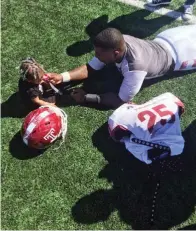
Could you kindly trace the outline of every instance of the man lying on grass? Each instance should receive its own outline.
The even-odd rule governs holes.
[[[180,71],[196,69],[196,25],[188,25],[169,29],[158,34],[153,41],[139,39],[129,35],[123,35],[119,30],[112,28],[108,28],[100,32],[95,38],[93,42],[95,53],[95,57],[87,64],[70,71],[61,74],[53,73],[49,73],[49,79],[53,84],[57,84],[61,82],[66,82],[85,79],[108,64],[115,63],[116,66],[121,74],[123,79],[118,94],[116,94],[109,92],[108,93],[99,95],[95,94],[87,94],[81,89],[77,89],[72,93],[72,97],[79,103],[90,102],[101,104],[111,107],[116,108],[126,102],[132,101],[134,97],[139,91],[143,83],[144,79],[159,77],[174,71]]]

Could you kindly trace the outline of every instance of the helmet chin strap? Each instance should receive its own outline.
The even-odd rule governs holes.
[[[49,83],[50,87],[57,93],[60,95],[63,95],[63,93],[50,82],[47,74],[44,74],[43,79],[45,82]]]

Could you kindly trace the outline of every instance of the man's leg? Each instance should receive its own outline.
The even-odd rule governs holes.
[[[185,4],[184,5],[184,12],[182,16],[182,18],[186,21],[187,21],[191,20],[193,12],[193,5],[195,2],[195,0],[186,0]]]
[[[170,4],[172,0],[147,0],[147,3],[145,3],[149,6],[153,6],[154,7],[162,5],[166,5]]]
[[[190,25],[186,26],[182,26],[174,28],[168,29],[167,30],[162,32],[156,36],[156,38],[160,39],[160,43],[162,39],[164,43],[167,46],[172,55],[175,62],[175,66],[174,70],[177,71],[184,71],[196,69],[196,25]]]
[[[185,5],[193,5],[195,2],[195,0],[187,0],[185,3]]]

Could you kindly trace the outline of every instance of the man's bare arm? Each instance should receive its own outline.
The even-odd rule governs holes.
[[[67,82],[71,81],[82,80],[88,78],[91,74],[95,72],[96,70],[93,69],[90,65],[86,64],[87,65],[83,65],[67,72],[61,73],[62,74],[52,73],[48,73],[48,77],[50,82],[54,84],[58,84],[62,82]]]
[[[95,70],[87,64],[85,65],[83,65],[70,71],[69,70],[70,79],[71,81],[78,80],[82,80],[88,78],[94,71],[95,73]]]

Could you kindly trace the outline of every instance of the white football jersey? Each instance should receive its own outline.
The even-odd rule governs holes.
[[[115,136],[115,130],[118,129],[129,130],[133,134],[129,137],[125,137],[120,141],[125,143],[126,149],[130,151],[135,157],[144,162],[148,164],[152,162],[148,157],[148,151],[151,147],[136,143],[132,141],[133,138],[137,138],[143,140],[147,142],[151,142],[155,144],[163,145],[169,147],[171,151],[171,155],[178,155],[182,153],[184,146],[184,140],[182,136],[180,125],[180,108],[183,109],[184,105],[177,97],[170,93],[165,93],[141,105],[131,104],[126,103],[113,112],[108,121],[109,129],[111,136]]]

